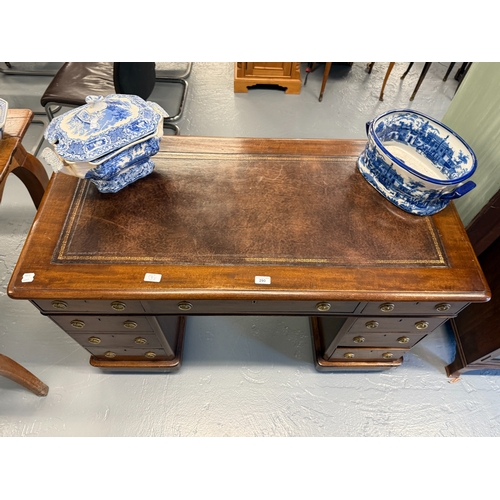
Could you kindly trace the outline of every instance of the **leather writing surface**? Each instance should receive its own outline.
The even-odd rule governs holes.
[[[154,263],[184,265],[255,265],[381,267],[449,267],[432,218],[408,214],[393,205],[378,193],[363,179],[356,166],[356,157],[348,156],[274,155],[258,154],[175,153],[161,152],[154,157],[155,167],[153,173],[114,194],[102,194],[87,180],[79,180],[52,262],[57,263]]]

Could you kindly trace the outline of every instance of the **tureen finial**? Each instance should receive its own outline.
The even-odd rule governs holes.
[[[103,96],[99,96],[89,95],[91,96],[87,96],[85,100],[88,105],[88,107],[87,111],[91,113],[93,113],[101,111],[107,107],[106,103]]]

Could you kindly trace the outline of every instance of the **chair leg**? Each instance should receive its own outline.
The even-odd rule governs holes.
[[[410,98],[410,101],[413,101],[419,88],[425,77],[432,63],[430,62],[426,62],[425,64],[424,62],[424,67],[418,81],[416,86]]]
[[[455,64],[455,62],[451,62],[449,66],[447,71],[443,79],[444,82],[446,82],[448,77],[452,70]]]
[[[181,84],[183,88],[183,92],[181,98],[181,99],[177,113],[164,119],[164,123],[167,122],[172,122],[178,120],[181,116],[183,112],[188,90],[188,83],[185,79],[181,78],[177,78],[165,77],[157,76],[156,80],[162,82],[173,83],[177,83]]]
[[[325,62],[325,68],[322,83],[319,99],[319,102],[321,102],[323,97],[324,92],[331,67],[332,63],[331,62],[327,62],[326,64]]]
[[[386,84],[388,80],[390,74],[395,64],[395,62],[390,62],[384,78],[380,94],[379,99],[381,101],[383,101],[383,96]]]
[[[49,390],[48,386],[22,366],[10,358],[1,354],[0,355],[0,375],[4,376],[26,388],[36,395],[42,397],[47,395]]]
[[[371,63],[367,63],[367,64],[366,71],[367,69],[368,74],[371,74],[373,67],[375,63],[373,62],[369,62]]]
[[[412,62],[411,61],[408,67],[401,77],[401,79],[404,79],[407,75],[412,67],[414,63]]]
[[[165,118],[163,127],[174,131],[174,134],[172,135],[180,135],[180,131],[178,126],[177,125],[173,123],[165,122]]]

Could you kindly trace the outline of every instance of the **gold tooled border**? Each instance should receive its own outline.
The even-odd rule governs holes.
[[[102,256],[81,254],[68,256],[66,250],[71,241],[73,229],[81,214],[90,184],[87,180],[79,179],[71,204],[52,258],[53,263],[73,262],[77,263],[96,262],[133,262],[166,264],[171,263],[179,264],[178,259],[164,257],[160,258],[144,256],[133,257],[119,256]],[[160,154],[166,160],[182,159],[199,160],[225,160],[229,157],[242,161],[255,161],[256,156],[259,160],[300,161],[319,161],[336,163],[353,157],[348,155],[334,156],[297,155],[226,153],[196,153],[172,152]],[[392,259],[377,259],[367,265],[353,264],[358,267],[368,267],[372,265],[412,265],[417,266],[427,265],[439,267],[448,267],[448,263],[438,239],[436,229],[430,217],[424,217],[438,259],[416,259],[410,260]],[[332,259],[322,258],[253,257],[238,256],[242,260],[247,263],[270,264],[320,264],[336,266],[341,264]],[[208,254],[207,258],[220,257],[238,257],[234,255]],[[230,264],[208,263],[203,265],[228,265]],[[200,265],[199,263],[186,262],[185,265]]]

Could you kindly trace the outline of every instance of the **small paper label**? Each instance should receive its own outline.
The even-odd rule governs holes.
[[[271,277],[267,276],[255,276],[255,284],[271,284]]]
[[[162,277],[162,275],[161,274],[147,273],[146,272],[144,279],[144,281],[151,282],[160,282]]]
[[[32,282],[34,279],[35,273],[24,273],[22,278],[22,282],[24,283],[28,282]]]

